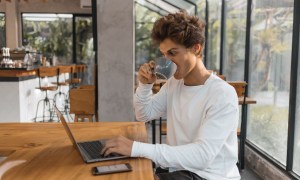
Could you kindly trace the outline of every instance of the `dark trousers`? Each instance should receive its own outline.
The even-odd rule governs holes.
[[[157,167],[155,172],[156,176],[155,179],[159,178],[159,180],[175,180],[173,179],[180,180],[204,180],[206,179],[202,178],[196,174],[192,172],[185,170],[183,170],[171,172],[170,173],[168,169],[163,169],[159,167]]]

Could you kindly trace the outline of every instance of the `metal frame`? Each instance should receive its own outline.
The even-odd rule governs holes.
[[[293,169],[294,145],[295,134],[296,114],[296,109],[297,101],[296,103],[297,91],[298,73],[299,47],[300,19],[300,1],[298,0],[294,0],[293,24],[292,42],[291,63],[291,69],[290,78],[291,76],[290,85],[289,110],[288,129],[288,131],[287,155],[286,170],[287,171],[292,171]]]
[[[225,50],[225,46],[226,36],[225,31],[226,33],[226,11],[225,13],[226,8],[226,4],[225,0],[222,0],[221,15],[221,27],[220,32],[221,30],[220,39],[221,37],[220,42],[220,67],[219,74],[223,74],[223,63],[224,59],[223,57],[225,53],[224,54]]]
[[[205,30],[205,40],[206,38],[205,42],[204,57],[204,65],[207,66],[207,59],[206,59],[208,52],[207,50],[209,42],[207,41],[208,39],[209,33],[208,33],[209,17],[209,5],[208,0],[206,0],[205,11],[205,19],[206,23]]]
[[[244,79],[249,85],[249,69],[251,54],[250,55],[251,49],[250,43],[251,29],[251,24],[252,4],[252,0],[247,0],[247,8],[246,31],[245,50],[245,54],[244,75]],[[244,169],[244,163],[245,147],[245,143],[247,131],[247,105],[242,105],[242,110],[241,125],[240,144],[239,159],[239,163],[240,169]],[[248,87],[250,86],[246,86],[245,95],[246,96],[248,96]]]
[[[95,97],[98,97],[98,66],[98,46],[97,23],[97,0],[91,0],[92,2],[92,18],[93,40],[93,44],[95,55],[94,53],[95,63],[95,73],[94,71],[95,77]],[[98,121],[99,121],[98,106],[98,98],[95,98],[95,112],[96,112],[95,116]]]

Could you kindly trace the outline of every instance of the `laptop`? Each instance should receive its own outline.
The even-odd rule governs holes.
[[[70,139],[73,144],[74,148],[78,151],[85,163],[89,163],[96,162],[111,160],[127,158],[129,157],[115,153],[111,153],[110,155],[106,156],[101,155],[101,151],[104,146],[105,140],[106,139],[102,139],[91,141],[89,141],[77,142],[72,133],[70,128],[63,115],[58,109],[55,105],[54,108],[57,115],[62,123],[65,130]]]

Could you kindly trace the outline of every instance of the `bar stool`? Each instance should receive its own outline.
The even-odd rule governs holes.
[[[70,83],[66,81],[68,77],[69,78],[70,78],[72,73],[72,66],[68,65],[64,65],[62,66],[58,66],[59,73],[60,79],[58,82],[53,82],[51,83],[57,86],[59,91],[56,93],[55,94],[53,100],[54,98],[54,104],[58,107],[63,107],[60,111],[65,113],[66,115],[68,112],[69,107],[68,93],[70,88],[69,87]],[[67,86],[68,88],[68,89],[67,93],[63,92],[62,89],[63,86]],[[58,102],[61,102],[61,104],[56,103]],[[59,106],[60,105],[62,106]]]
[[[48,121],[53,121],[54,114],[53,109],[53,99],[49,98],[48,95],[48,91],[56,91],[58,88],[58,86],[49,86],[48,82],[44,86],[42,83],[43,80],[47,81],[46,78],[51,77],[55,77],[56,75],[57,84],[59,81],[59,69],[56,67],[39,67],[37,71],[37,75],[39,78],[39,87],[36,87],[36,89],[38,89],[43,92],[45,92],[45,98],[40,100],[37,105],[36,115],[35,118],[35,122],[37,122],[38,115],[40,103],[43,103],[43,111],[42,120],[43,122]],[[46,117],[47,117],[45,113],[49,113],[49,118],[47,121]]]

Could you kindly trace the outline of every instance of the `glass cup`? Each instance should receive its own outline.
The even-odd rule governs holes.
[[[171,61],[164,57],[159,57],[154,60],[156,64],[156,66],[154,70],[155,74],[158,80],[159,79],[163,79],[165,80],[169,78],[172,74],[172,61]]]

